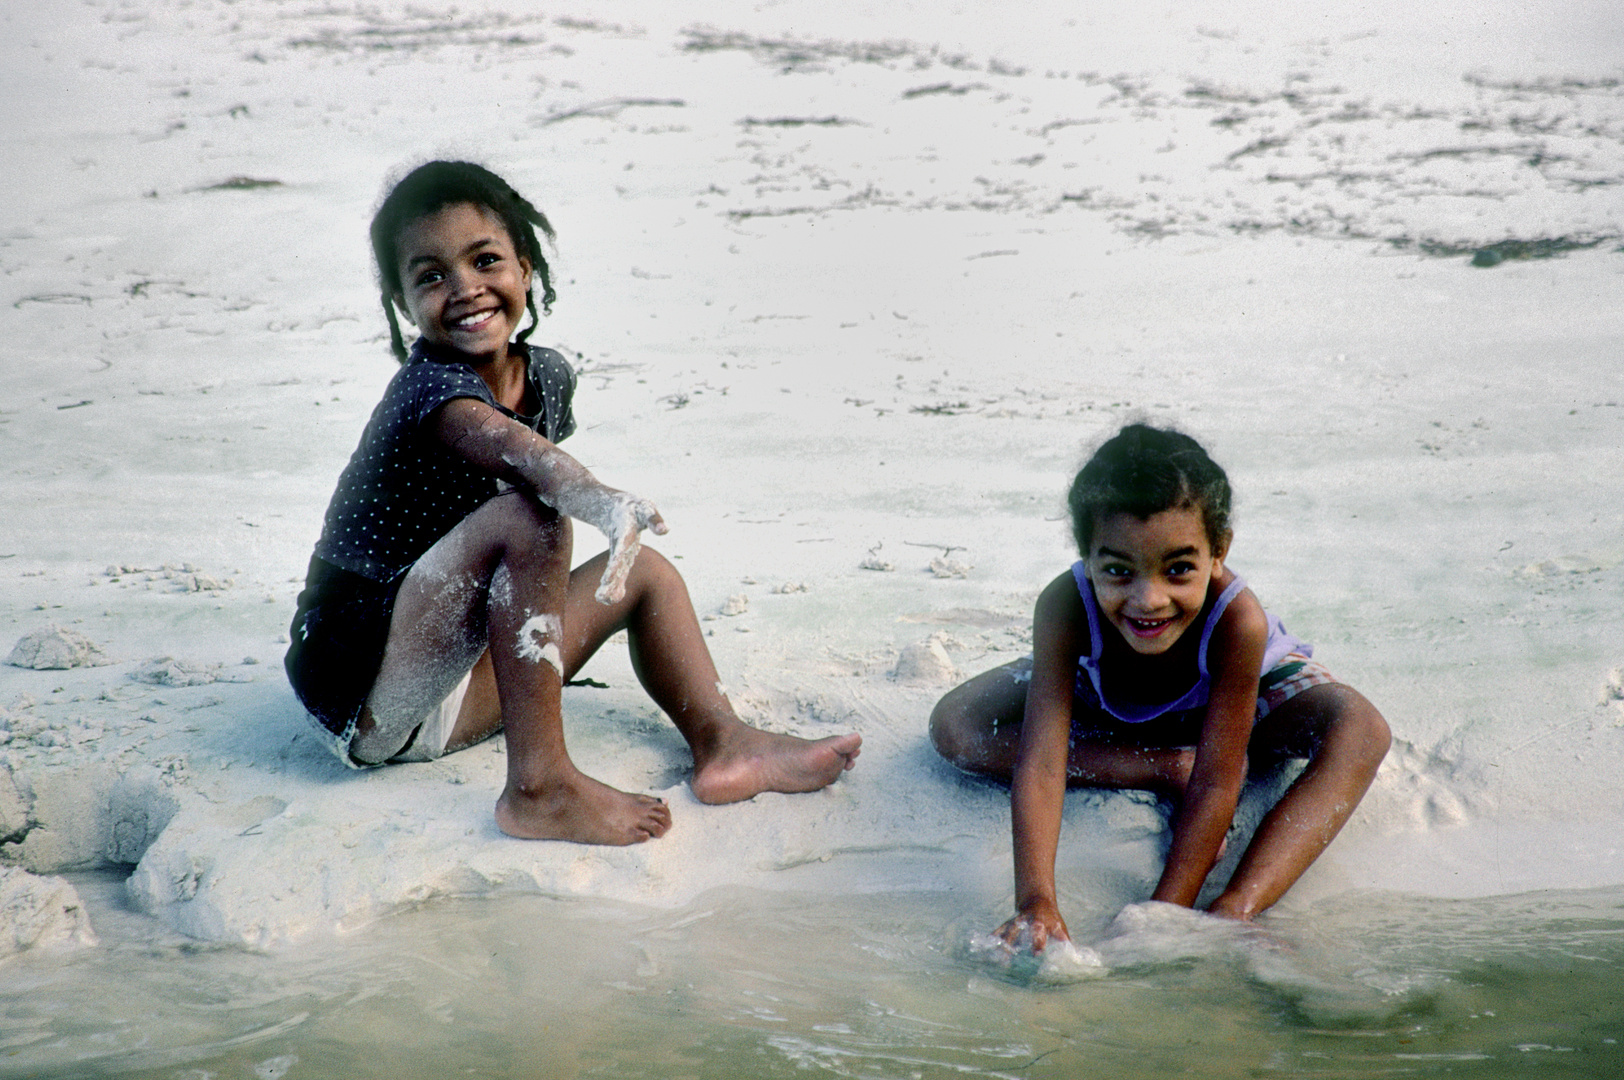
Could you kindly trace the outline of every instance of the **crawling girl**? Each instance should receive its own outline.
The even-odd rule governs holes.
[[[1251,759],[1309,758],[1306,768],[1261,823],[1226,887],[1209,907],[1214,914],[1248,921],[1280,899],[1337,834],[1371,782],[1391,742],[1386,722],[1365,697],[1334,679],[1258,600],[1224,560],[1231,542],[1229,480],[1197,442],[1182,433],[1134,424],[1107,441],[1077,475],[1067,500],[1081,559],[1044,589],[1035,606],[1032,657],[984,673],[948,693],[933,711],[930,734],[939,752],[960,768],[1011,782],[1016,915],[997,931],[1008,946],[1041,952],[1051,939],[1070,940],[1056,900],[1055,866],[1065,789],[1070,785],[1152,790],[1176,803],[1170,850],[1152,899],[1193,907],[1225,840]]]
[[[642,531],[668,531],[651,502],[606,486],[556,445],[573,431],[574,373],[559,353],[525,343],[539,321],[533,286],[538,278],[544,311],[556,296],[535,230],[554,236],[546,218],[502,179],[477,164],[436,161],[413,170],[387,196],[372,221],[371,236],[394,353],[401,364],[337,484],[294,619],[285,666],[295,691],[344,761],[357,766],[433,759],[504,731],[508,774],[495,811],[497,825],[512,836],[624,845],[664,835],[672,821],[663,800],[613,789],[579,772],[564,749],[560,688],[615,631],[627,629],[634,667],[645,689],[682,732],[694,756],[691,790],[704,803],[727,803],[765,791],[798,792],[821,789],[854,764],[861,740],[855,733],[812,741],[758,731],[737,718],[716,675],[681,577],[666,559],[639,547]],[[571,569],[572,519],[590,524],[608,537],[609,551]],[[408,353],[400,333],[397,308],[421,334]]]

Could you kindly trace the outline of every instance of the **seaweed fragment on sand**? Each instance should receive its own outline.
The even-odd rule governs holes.
[[[1473,267],[1488,268],[1507,261],[1557,258],[1569,252],[1593,249],[1605,243],[1621,239],[1615,234],[1593,236],[1565,236],[1525,240],[1510,238],[1484,245],[1462,242],[1452,243],[1425,239],[1417,241],[1404,237],[1390,239],[1389,243],[1401,249],[1413,246],[1424,255],[1442,258],[1469,256]]]
[[[536,127],[546,126],[566,120],[581,117],[616,118],[622,110],[632,107],[686,107],[686,102],[681,99],[657,98],[633,98],[621,97],[594,102],[571,109],[550,114],[534,122]]]
[[[476,47],[526,47],[546,44],[546,36],[533,28],[544,19],[539,15],[512,15],[497,12],[460,16],[454,7],[442,13],[409,8],[403,16],[396,19],[377,11],[363,9],[352,13],[335,7],[313,13],[306,21],[316,23],[313,32],[288,40],[288,48],[357,53],[408,53],[437,50],[449,46]],[[582,29],[554,20],[566,29]]]
[[[245,175],[235,175],[217,183],[200,187],[194,190],[201,191],[252,190],[281,187],[285,185],[280,180],[255,178]]]
[[[772,127],[795,128],[807,126],[835,127],[848,126],[864,126],[860,121],[834,116],[817,118],[809,117],[780,117],[764,119],[748,117],[738,121],[740,126],[749,127]]]
[[[703,53],[725,51],[742,51],[779,68],[784,74],[824,70],[833,61],[891,66],[901,62],[910,62],[914,68],[925,69],[938,62],[957,69],[975,69],[964,56],[943,55],[935,48],[926,49],[905,41],[855,42],[832,40],[800,40],[792,38],[763,38],[735,31],[726,31],[700,26],[684,29],[683,51]]]

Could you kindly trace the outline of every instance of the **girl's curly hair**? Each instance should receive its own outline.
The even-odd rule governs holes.
[[[1067,496],[1072,528],[1081,555],[1088,556],[1096,523],[1102,516],[1123,511],[1143,520],[1168,509],[1187,507],[1199,509],[1207,539],[1215,552],[1225,546],[1229,537],[1232,492],[1225,472],[1193,438],[1178,431],[1137,423],[1128,425],[1099,448],[1076,477]]]
[[[541,310],[548,313],[556,295],[536,231],[538,227],[550,242],[556,236],[545,216],[496,174],[477,164],[459,161],[433,161],[413,169],[392,188],[375,213],[369,231],[380,284],[382,302],[390,328],[391,348],[398,361],[405,363],[408,354],[399,327],[393,299],[405,291],[400,277],[398,237],[406,225],[454,204],[469,203],[489,211],[503,223],[518,254],[528,260],[542,283]],[[522,345],[540,322],[533,289],[527,295],[526,305],[532,321],[515,336]]]

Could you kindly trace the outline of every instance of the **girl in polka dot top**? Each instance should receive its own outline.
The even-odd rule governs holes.
[[[692,791],[704,803],[731,803],[767,790],[795,792],[821,789],[854,764],[861,740],[855,733],[812,741],[758,731],[737,718],[722,688],[682,580],[670,562],[639,545],[642,532],[667,530],[652,502],[606,486],[556,445],[573,431],[574,374],[560,353],[526,344],[538,321],[536,283],[543,311],[556,298],[536,231],[554,235],[544,216],[502,179],[477,164],[438,161],[414,169],[391,190],[372,221],[372,240],[394,352],[402,362],[338,482],[294,620],[286,667],[295,691],[344,761],[357,766],[432,759],[503,731],[509,771],[495,810],[497,826],[512,836],[625,845],[664,835],[672,820],[662,799],[617,790],[581,774],[566,753],[561,724],[561,687],[612,633],[627,630],[643,686],[672,719],[693,752]],[[588,523],[609,538],[609,551],[571,569],[572,519]],[[408,352],[400,331],[397,309],[421,335]]]

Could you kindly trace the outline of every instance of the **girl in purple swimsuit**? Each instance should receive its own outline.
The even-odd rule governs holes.
[[[1067,785],[1152,790],[1176,805],[1169,855],[1152,899],[1192,907],[1220,853],[1248,771],[1248,758],[1309,758],[1307,767],[1263,820],[1211,913],[1248,921],[1277,901],[1333,839],[1366,791],[1390,745],[1389,729],[1379,712],[1358,692],[1336,681],[1257,599],[1225,562],[1231,538],[1229,480],[1198,443],[1182,433],[1134,424],[1105,443],[1076,477],[1067,500],[1081,559],[1044,588],[1034,608],[1033,656],[981,674],[948,693],[932,712],[930,733],[937,750],[957,767],[1011,783],[1017,914],[997,931],[1008,946],[1040,952],[1051,939],[1070,940],[1057,905],[1054,868]]]

